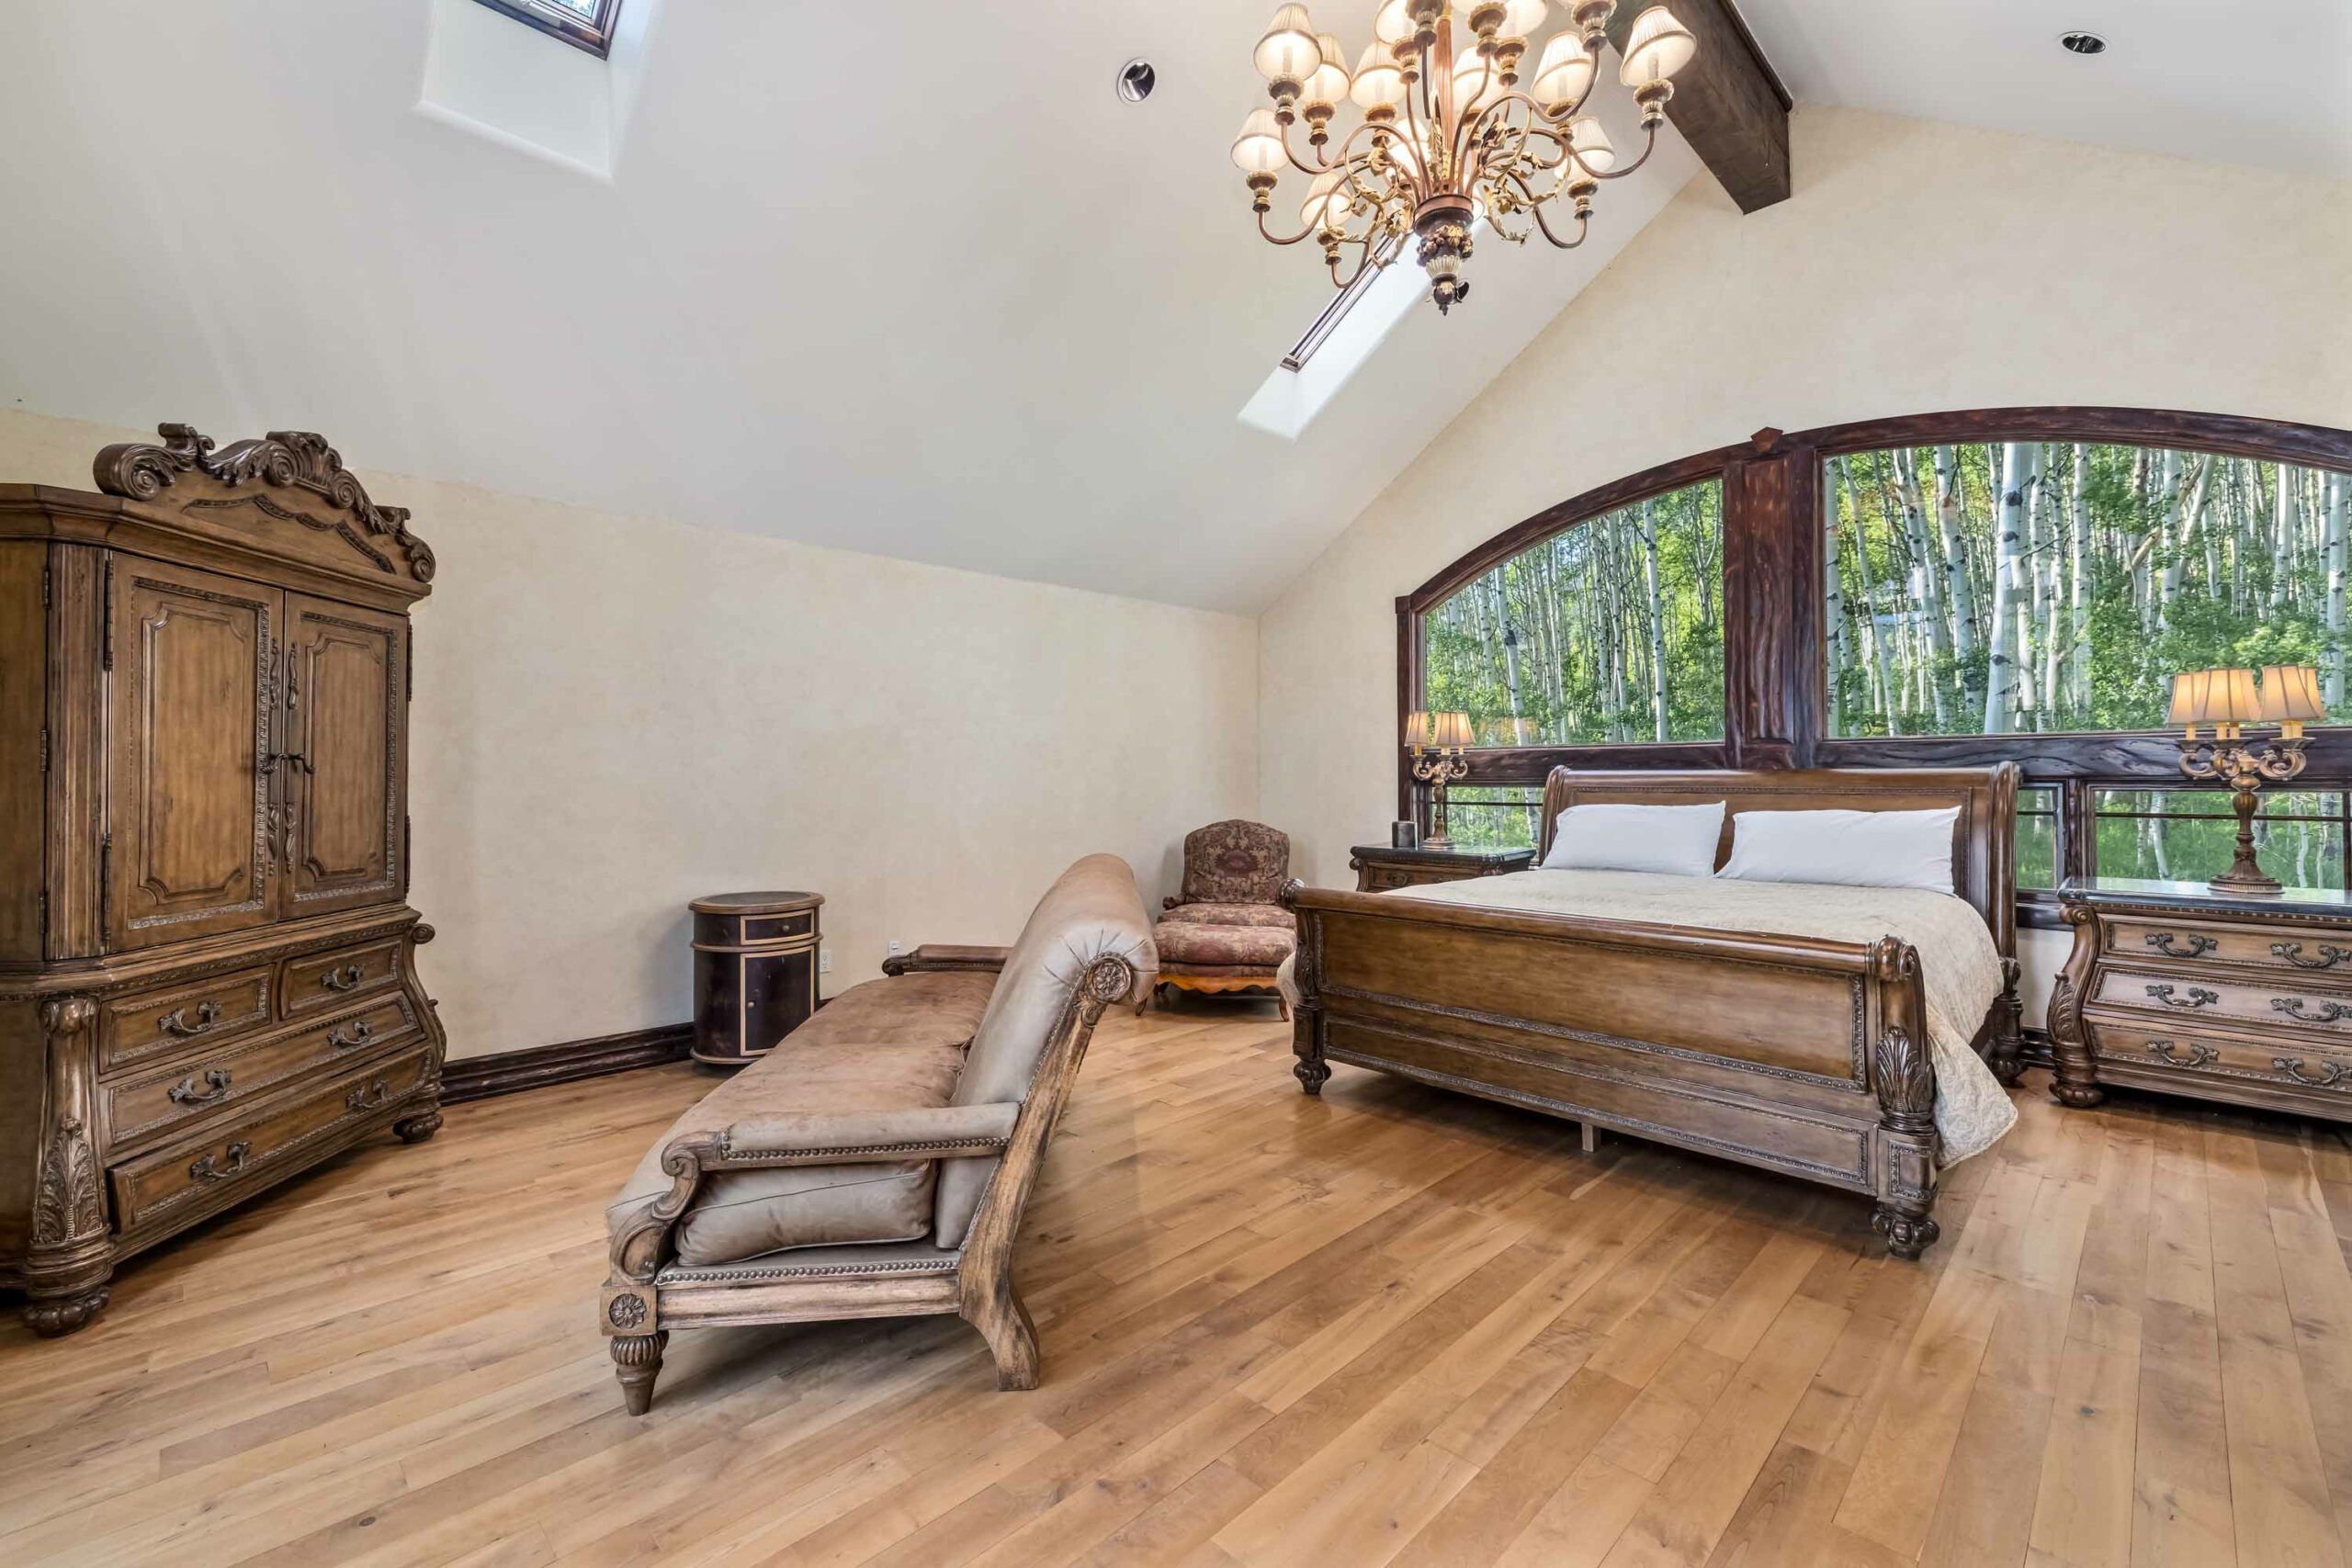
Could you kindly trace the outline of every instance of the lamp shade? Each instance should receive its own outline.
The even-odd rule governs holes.
[[[1350,96],[1358,107],[1366,110],[1396,105],[1404,98],[1406,90],[1401,73],[1388,49],[1376,42],[1367,45],[1358,62],[1350,90]]]
[[[2326,716],[2321,696],[2316,668],[2304,666],[2268,666],[2262,669],[2259,696],[2259,716],[2265,721],[2299,723],[2323,721]]]
[[[1336,105],[1348,97],[1350,80],[1340,43],[1335,35],[1318,35],[1319,62],[1307,75],[1302,87],[1302,97],[1306,103]]]
[[[1373,24],[1374,37],[1378,43],[1394,47],[1410,40],[1415,35],[1416,26],[1410,14],[1409,0],[1386,0],[1375,13]]]
[[[1554,110],[1580,102],[1589,90],[1596,71],[1596,62],[1575,33],[1564,32],[1548,40],[1529,87],[1530,96],[1543,107]]]
[[[1337,231],[1342,229],[1351,212],[1352,194],[1345,184],[1347,170],[1341,167],[1315,175],[1300,211],[1302,220],[1317,230]]]
[[[1620,78],[1626,86],[1638,87],[1668,78],[1689,62],[1696,51],[1696,39],[1663,6],[1654,6],[1636,17],[1623,51]]]
[[[1604,129],[1598,119],[1582,116],[1570,123],[1568,139],[1570,147],[1584,168],[1596,176],[1606,173],[1615,165],[1615,152]]]
[[[1261,108],[1250,112],[1232,148],[1232,162],[1248,175],[1273,175],[1287,162],[1282,137],[1282,128],[1272,110]]]
[[[1548,0],[1501,0],[1502,16],[1496,31],[1498,37],[1524,39],[1543,26],[1548,8]]]
[[[2176,674],[2166,723],[2187,727],[2257,722],[2262,716],[2253,671],[2243,669],[2219,669]]]
[[[1304,5],[1287,4],[1278,8],[1268,30],[1256,44],[1252,59],[1262,75],[1272,81],[1301,82],[1319,64],[1322,53]]]
[[[1427,748],[1431,742],[1431,714],[1426,711],[1415,711],[1407,716],[1405,727],[1404,744],[1417,750]]]
[[[1465,118],[1498,99],[1504,92],[1500,72],[1491,59],[1472,51],[1457,59],[1453,73],[1454,100],[1457,113]]]
[[[1436,712],[1431,714],[1432,744],[1442,748],[1464,749],[1474,743],[1474,734],[1469,716],[1461,712]]]

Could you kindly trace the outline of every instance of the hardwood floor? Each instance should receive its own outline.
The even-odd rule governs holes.
[[[429,1146],[360,1150],[125,1270],[97,1326],[57,1343],[0,1327],[0,1561],[11,1563],[959,1563],[1432,1564],[2339,1563],[2352,1535],[2352,1155],[2340,1132],[2133,1100],[2091,1113],[2059,1111],[2030,1074],[2019,1130],[1947,1183],[1941,1242],[1920,1266],[1887,1261],[1866,1230],[1867,1202],[1629,1141],[1581,1156],[1575,1127],[1340,1067],[1320,1102],[1298,1095],[1272,1010],[1205,1005],[1104,1023],[1033,1207],[1019,1269],[1042,1336],[1044,1387],[999,1395],[978,1336],[951,1318],[678,1334],[650,1418],[627,1418],[592,1316],[604,1261],[600,1206],[660,1127],[709,1082],[676,1066],[459,1107]]]

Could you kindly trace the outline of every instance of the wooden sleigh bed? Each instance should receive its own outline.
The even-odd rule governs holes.
[[[1872,1196],[1874,1224],[1896,1256],[1914,1259],[1936,1239],[1937,1089],[1918,952],[1893,936],[1871,944],[1434,902],[1293,885],[1284,897],[1298,919],[1293,1069],[1307,1094],[1319,1094],[1334,1061],[1364,1066]],[[1737,813],[1754,809],[1959,810],[1954,827],[1954,891],[1984,919],[2001,962],[2003,986],[1972,1043],[2004,1085],[2017,1080],[2018,1037],[2012,835],[2018,770],[2009,764],[1989,769],[1551,773],[1542,807],[1542,848],[1548,852],[1559,812],[1579,803],[1728,804],[1716,864],[1723,864]]]

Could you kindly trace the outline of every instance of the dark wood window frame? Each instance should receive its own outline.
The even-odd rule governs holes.
[[[1837,739],[1825,735],[1826,663],[1822,644],[1821,486],[1826,458],[1890,447],[2010,441],[2106,443],[2188,448],[2241,457],[2352,471],[2352,431],[2238,416],[2109,406],[1965,410],[1854,422],[1788,434],[1768,427],[1747,441],[1667,462],[1561,502],[1492,536],[1397,600],[1397,718],[1424,705],[1423,616],[1435,605],[1497,566],[1555,534],[1634,502],[1713,479],[1722,483],[1725,724],[1722,741],[1474,749],[1467,784],[1540,784],[1554,766],[1746,768],[1967,766],[2015,761],[2028,784],[2053,786],[2058,794],[2058,853],[2061,876],[2086,872],[2094,791],[2103,787],[2147,789],[2179,785],[2177,748],[2167,731]],[[2352,726],[2314,728],[2302,786],[2352,788]],[[2028,890],[2020,894],[2020,919],[2034,926],[2054,921],[2054,896]],[[1415,815],[1416,793],[1407,755],[1397,745],[1398,816]]]
[[[616,20],[623,0],[597,0],[594,18],[582,19],[571,14],[568,7],[550,4],[534,4],[529,0],[478,0],[481,5],[602,59],[608,56]]]

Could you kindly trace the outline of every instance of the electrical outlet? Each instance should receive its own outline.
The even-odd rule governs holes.
[[[832,967],[832,954],[830,948],[820,947],[818,966],[820,975],[830,974]]]
[[[887,942],[887,955],[899,955],[901,951],[901,942],[896,940],[891,940]]]

